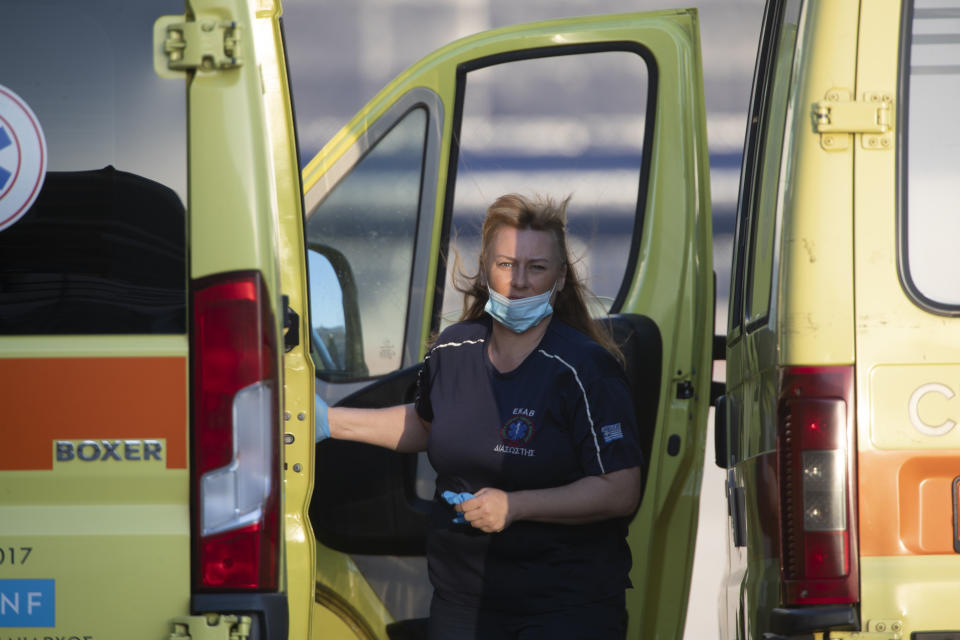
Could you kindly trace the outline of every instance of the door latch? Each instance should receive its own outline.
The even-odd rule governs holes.
[[[284,352],[289,352],[295,347],[300,344],[300,315],[289,306],[289,296],[283,294],[282,298],[283,310],[283,324]]]
[[[694,387],[691,381],[687,380],[682,380],[677,383],[676,395],[677,399],[688,399],[694,397]]]

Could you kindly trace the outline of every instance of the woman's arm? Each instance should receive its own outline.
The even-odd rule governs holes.
[[[640,467],[632,467],[601,475],[588,476],[567,485],[546,489],[506,492],[491,488],[484,488],[477,492],[474,498],[457,507],[457,511],[463,511],[466,519],[471,525],[486,532],[500,532],[516,520],[526,520],[564,524],[581,524],[628,515],[639,505],[642,488],[642,472]]]
[[[337,439],[356,441],[375,445],[402,452],[414,452],[426,450],[429,425],[420,418],[413,404],[409,404],[377,409],[362,409],[339,407],[331,407],[326,411],[330,437]]]

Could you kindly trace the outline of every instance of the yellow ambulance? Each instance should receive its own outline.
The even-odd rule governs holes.
[[[957,403],[958,343],[955,337],[960,295],[954,260],[958,128],[950,124],[960,65],[960,9],[956,3],[933,0],[770,0],[764,17],[743,161],[727,335],[727,391],[717,410],[717,462],[727,470],[729,561],[720,600],[721,638],[844,638],[944,640],[960,639],[960,616],[951,601],[960,565]]]
[[[345,443],[314,444],[314,395],[342,405],[377,406],[410,399],[427,338],[457,314],[449,278],[455,252],[469,257],[484,204],[504,190],[574,193],[569,230],[605,316],[624,346],[650,464],[642,504],[629,528],[634,564],[628,601],[630,638],[681,638],[692,566],[709,401],[714,307],[708,162],[696,11],[691,10],[564,20],[498,30],[458,41],[419,62],[378,94],[301,173],[282,35],[281,6],[277,0],[3,1],[0,5],[0,638],[109,640],[135,638],[422,638],[425,515],[431,496],[429,469],[417,458]],[[529,117],[506,121],[485,107],[492,92],[526,101]],[[584,110],[528,90],[549,83],[553,97],[576,89],[572,77],[590,83]],[[533,151],[504,158],[495,152],[505,137]]]

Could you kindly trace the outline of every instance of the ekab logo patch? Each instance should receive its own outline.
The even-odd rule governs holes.
[[[534,423],[529,417],[521,415],[514,415],[500,428],[501,443],[494,446],[494,451],[498,453],[531,457],[535,456],[535,449],[525,447],[532,439],[536,430]]]
[[[529,418],[525,416],[512,416],[501,428],[501,440],[506,444],[514,446],[523,446],[530,442],[533,437],[535,430],[535,426]]]

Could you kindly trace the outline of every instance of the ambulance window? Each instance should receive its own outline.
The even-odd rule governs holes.
[[[186,98],[184,82],[160,78],[154,71],[150,41],[157,16],[184,12],[182,0],[132,2],[119,0],[90,3],[48,0],[5,3],[0,21],[0,218],[9,222],[0,229],[0,335],[182,333],[186,331],[186,265],[184,204],[186,197]],[[44,178],[34,201],[18,200],[23,216],[14,221],[10,203],[24,195],[20,181],[32,171],[32,179]],[[46,173],[33,163],[26,142],[26,126],[45,142]],[[36,118],[32,124],[17,115],[16,104],[26,105]]]
[[[356,381],[385,374],[401,368],[420,201],[428,114],[425,108],[412,108],[385,132],[320,203],[311,208],[308,199],[307,244],[310,254],[310,294],[314,353],[320,378],[337,382]]]
[[[459,319],[463,298],[450,281],[457,265],[468,277],[477,273],[480,227],[487,208],[499,195],[516,192],[528,196],[545,195],[557,200],[572,196],[567,209],[569,246],[583,282],[599,297],[593,313],[601,315],[620,303],[633,276],[642,217],[645,154],[644,141],[653,114],[648,114],[650,75],[643,52],[630,50],[596,51],[570,50],[578,55],[555,55],[530,59],[485,60],[459,78],[463,89],[461,130],[450,236],[450,256],[447,267],[441,327]]]
[[[779,174],[791,69],[801,5],[800,0],[776,0],[768,3],[764,15],[751,100],[741,176],[729,311],[728,335],[735,340],[745,320],[753,327],[763,324],[768,316],[775,264],[774,256]]]
[[[960,130],[955,125],[957,104],[960,99],[960,10],[954,2],[950,8],[943,1],[917,0],[907,11],[909,45],[902,48],[904,55],[902,80],[901,119],[905,143],[900,151],[901,192],[900,211],[900,267],[906,287],[922,306],[949,313],[960,313],[960,274],[956,257],[956,240],[960,233],[960,218],[957,214],[957,177],[960,173]]]
[[[776,222],[779,218],[781,202],[780,180],[786,119],[801,2],[797,0],[788,0],[783,6],[776,50],[770,68],[771,79],[767,94],[768,104],[766,109],[756,194],[754,201],[756,205],[752,218],[749,262],[747,272],[746,322],[748,327],[758,326],[765,323],[769,314],[774,268]]]

